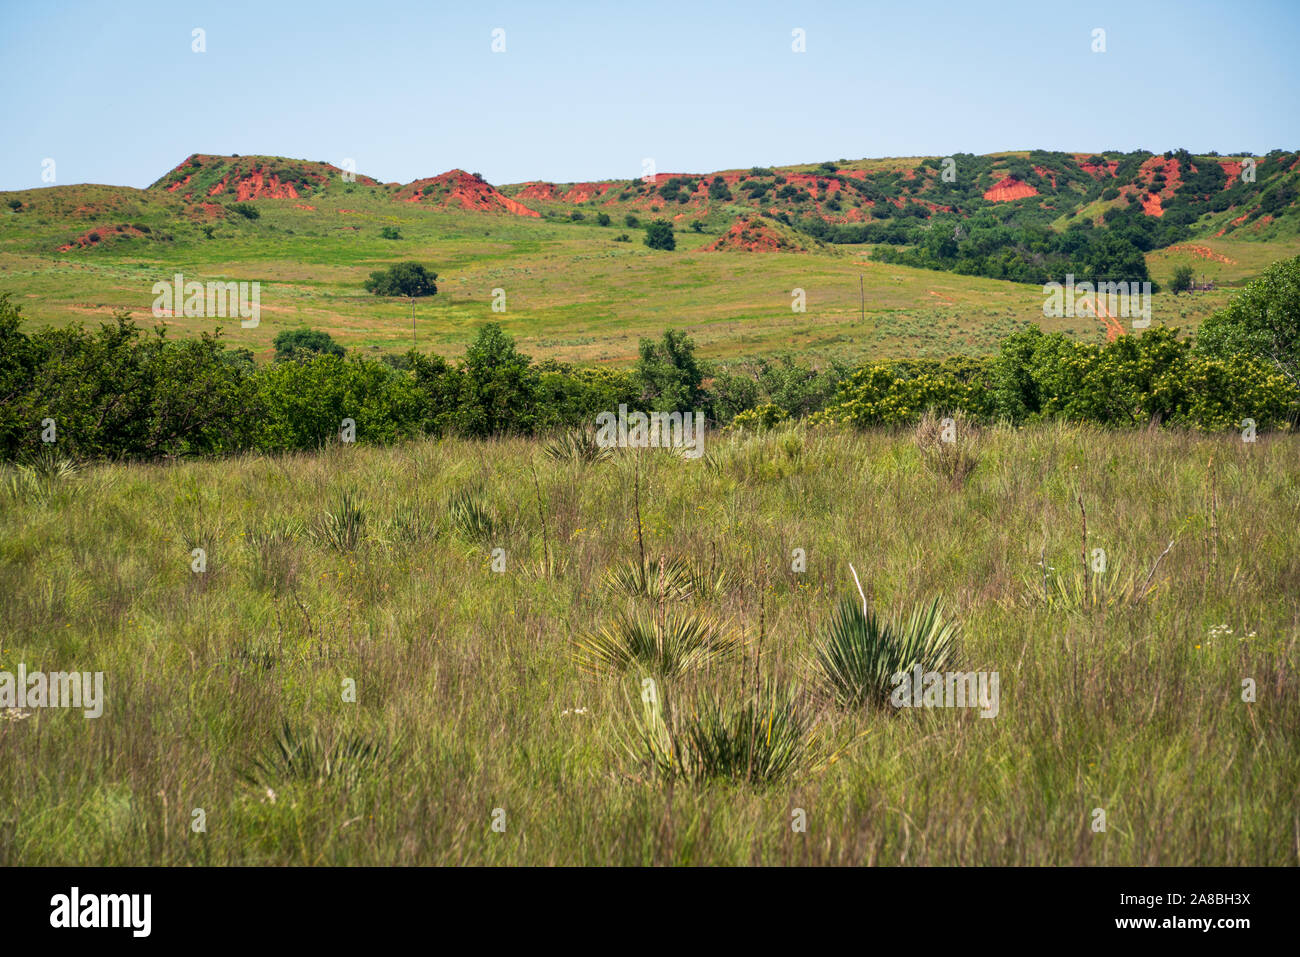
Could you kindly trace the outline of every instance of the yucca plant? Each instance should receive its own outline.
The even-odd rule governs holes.
[[[602,445],[598,442],[595,431],[588,429],[576,429],[567,431],[543,447],[543,453],[556,461],[588,464],[607,460],[613,456],[613,449]]]
[[[945,429],[944,420],[928,409],[916,427],[914,436],[924,467],[954,488],[962,487],[979,463],[978,436],[975,426],[965,414],[955,411]]]
[[[282,523],[266,526],[245,526],[244,545],[254,551],[260,551],[279,548],[291,545],[302,534],[302,526],[300,522],[291,520]]]
[[[732,585],[732,577],[727,571],[712,564],[707,565],[701,560],[691,560],[687,562],[686,582],[692,596],[696,598],[709,598],[723,595]]]
[[[631,739],[622,741],[625,751],[644,771],[662,780],[682,779],[693,784],[720,782],[761,786],[777,782],[808,767],[817,757],[820,744],[817,730],[800,707],[796,690],[768,682],[748,695],[734,698],[699,691],[682,707],[674,708],[654,695],[643,695],[639,717],[633,708]]]
[[[762,433],[750,436],[744,433],[732,434],[728,441],[713,444],[703,457],[705,468],[744,483],[779,481],[800,472],[805,466],[803,439],[796,434]]]
[[[398,507],[385,524],[385,536],[388,541],[409,544],[421,541],[429,534],[429,527],[419,509],[414,507]]]
[[[643,566],[638,559],[630,559],[609,569],[604,577],[607,586],[629,598],[644,598],[659,602],[712,597],[723,593],[730,587],[731,579],[726,571],[697,560],[678,558],[661,560],[650,560]]]
[[[476,543],[485,543],[491,540],[497,531],[498,523],[490,509],[468,490],[463,490],[452,496],[446,509],[451,526],[461,537]]]
[[[827,630],[813,647],[813,667],[823,688],[843,707],[855,708],[868,704],[885,705],[893,686],[893,676],[919,665],[926,671],[941,670],[951,657],[959,626],[943,617],[941,599],[915,606],[906,621],[884,621],[850,598],[844,598],[838,606]]]
[[[1158,588],[1149,581],[1140,582],[1134,572],[1123,574],[1118,559],[1111,559],[1102,572],[1084,568],[1081,564],[1075,564],[1063,573],[1049,566],[1039,574],[1025,578],[1022,602],[1027,605],[1042,604],[1049,608],[1069,613],[1076,613],[1136,604],[1150,597]]]
[[[662,612],[654,615],[639,613],[618,615],[610,624],[577,640],[575,656],[583,669],[589,673],[620,672],[635,668],[664,677],[672,677],[726,658],[739,648],[740,640],[730,628],[709,617],[691,613]]]
[[[290,784],[321,785],[337,782],[347,788],[355,786],[367,774],[379,770],[390,760],[391,752],[387,746],[355,733],[326,736],[317,728],[304,729],[296,728],[284,721],[271,740],[243,775],[246,781],[260,788],[273,788]]]
[[[20,469],[40,480],[56,482],[71,478],[79,472],[79,466],[74,460],[56,455],[52,449],[44,449],[28,463],[20,466]]]
[[[80,469],[74,460],[56,455],[52,449],[45,448],[26,462],[18,464],[15,470],[7,476],[6,484],[10,494],[18,498],[29,498],[41,502],[47,502],[54,493],[77,475]]]
[[[648,561],[643,565],[639,559],[629,559],[606,570],[605,581],[607,586],[627,597],[634,598],[646,598],[656,601],[683,600],[690,597],[692,588],[691,571],[688,563],[680,559]]]
[[[351,491],[342,491],[336,506],[322,515],[318,528],[318,537],[330,546],[344,552],[354,551],[361,543],[364,537],[366,518],[364,510]]]
[[[250,551],[253,561],[252,580],[255,587],[280,589],[293,579],[296,565],[293,559],[294,543],[303,531],[301,523],[292,521],[281,524],[265,527],[245,527],[242,544]]]

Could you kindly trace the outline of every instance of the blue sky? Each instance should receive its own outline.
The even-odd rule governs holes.
[[[144,187],[193,152],[274,154],[339,163],[346,158],[380,181],[407,181],[458,166],[497,183],[637,177],[646,156],[664,173],[865,157],[1017,149],[1251,151],[1300,147],[1300,72],[1293,46],[1300,33],[1300,2],[1058,3],[827,2],[633,3],[243,2],[0,2],[0,130],[0,190],[40,186],[42,159],[55,159],[59,184],[90,182]],[[1106,30],[1106,53],[1091,52],[1093,28]],[[206,53],[191,52],[191,30],[206,31]],[[793,29],[806,30],[806,53],[791,51]],[[505,53],[491,52],[493,29],[505,30]]]

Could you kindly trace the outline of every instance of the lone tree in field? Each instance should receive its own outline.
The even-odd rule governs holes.
[[[675,239],[671,223],[667,220],[659,219],[647,224],[644,242],[650,248],[670,251],[675,250]]]
[[[1194,272],[1191,266],[1182,265],[1176,268],[1173,279],[1171,283],[1171,291],[1176,294],[1183,292],[1190,292],[1193,287],[1193,280]]]
[[[437,294],[436,273],[429,272],[420,264],[413,262],[406,262],[393,265],[386,270],[372,272],[364,286],[367,291],[380,296],[424,297]]]

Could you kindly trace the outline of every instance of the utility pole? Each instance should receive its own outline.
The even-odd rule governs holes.
[[[861,311],[861,319],[862,323],[865,323],[865,297],[863,276],[860,273],[860,289]]]

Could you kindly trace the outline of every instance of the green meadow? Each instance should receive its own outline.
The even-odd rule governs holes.
[[[232,215],[210,223],[165,193],[78,186],[13,193],[33,208],[0,214],[0,289],[11,292],[35,325],[106,321],[115,309],[126,309],[145,326],[154,326],[152,285],[180,272],[189,280],[258,280],[261,284],[261,324],[245,330],[237,322],[179,317],[165,319],[170,335],[191,336],[220,327],[227,340],[269,360],[277,332],[302,327],[325,329],[343,346],[366,353],[403,352],[412,345],[458,356],[483,322],[498,321],[530,355],[586,364],[630,365],[641,337],[656,338],[668,327],[687,330],[707,358],[734,358],[792,352],[817,360],[990,354],[1007,334],[1032,323],[1099,342],[1105,329],[1091,318],[1043,319],[1043,294],[1037,286],[871,262],[871,246],[833,246],[807,253],[702,252],[732,223],[730,215],[714,214],[699,233],[678,222],[675,252],[648,250],[615,209],[610,227],[594,225],[595,206],[581,222],[423,208],[393,201],[380,191],[334,189],[308,200],[259,200],[254,222]],[[1267,263],[1300,253],[1300,240],[1197,240],[1234,262],[1226,265],[1184,250],[1149,253],[1153,278],[1166,283],[1176,267],[1187,263],[1217,282],[1216,290],[1192,295],[1154,294],[1153,319],[1191,332]],[[439,275],[437,296],[416,301],[375,298],[362,288],[369,273],[403,259],[421,262]],[[60,245],[105,221],[149,224],[151,235],[107,240],[95,246],[57,252]],[[792,310],[795,289],[804,290],[806,311]],[[504,311],[493,312],[494,289],[504,290]],[[381,239],[384,227],[397,227],[402,239]]]
[[[0,864],[20,864],[1297,864],[1300,860],[1297,649],[1300,615],[1300,448],[1290,436],[1214,436],[1046,425],[972,431],[964,447],[970,474],[936,461],[923,430],[858,432],[792,427],[745,438],[708,433],[701,459],[622,448],[606,460],[550,456],[545,440],[419,441],[386,448],[334,445],[318,454],[165,464],[88,464],[70,473],[5,471],[0,501],[0,669],[103,671],[103,716],[43,707],[0,713]],[[841,703],[814,660],[840,600],[859,602],[855,573],[873,610],[891,617],[939,597],[957,631],[947,668],[999,673],[997,712]],[[582,647],[625,615],[666,622],[692,618],[717,636],[713,654],[669,668],[653,648],[595,665]],[[647,678],[654,702],[675,715],[670,747],[700,760],[675,774],[647,742]],[[699,725],[716,735],[717,750],[684,735]],[[667,588],[663,569],[691,569]]]

